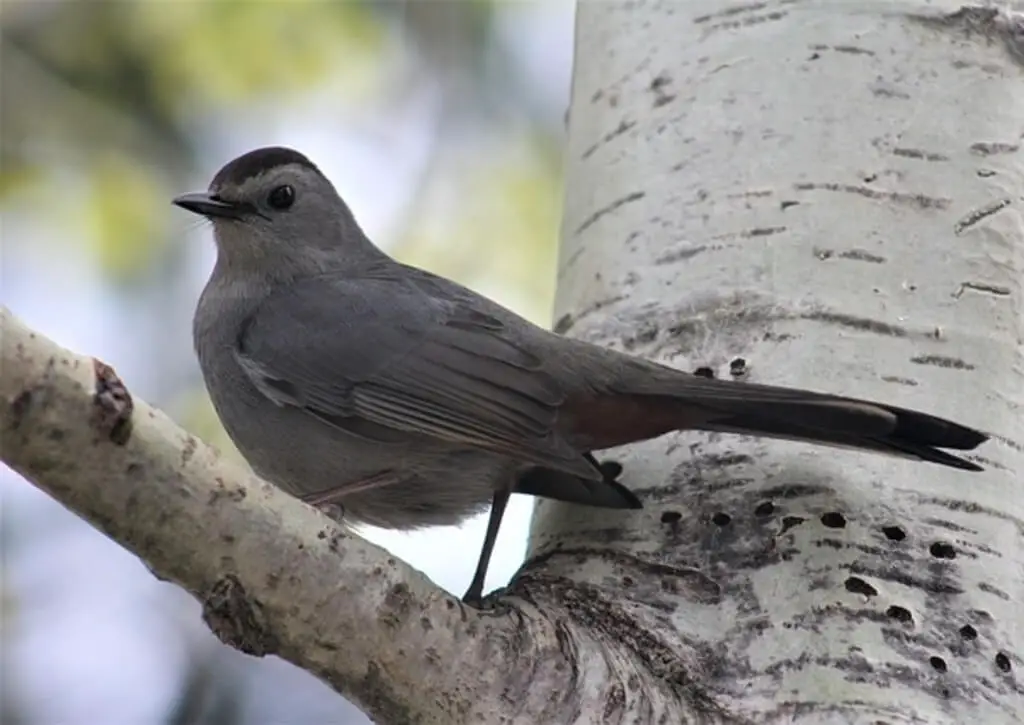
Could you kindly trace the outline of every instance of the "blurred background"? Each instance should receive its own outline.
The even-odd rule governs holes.
[[[543,324],[549,323],[561,197],[561,150],[572,54],[573,4],[565,0],[508,1],[150,0],[3,0],[0,10],[0,285],[3,303],[22,319],[69,348],[110,362],[135,394],[164,409],[182,425],[225,450],[231,449],[208,403],[192,350],[189,321],[215,255],[208,225],[169,205],[172,195],[204,188],[221,164],[258,145],[289,144],[312,158],[345,196],[371,237],[396,257],[457,279]],[[253,659],[219,645],[201,622],[199,604],[174,585],[159,582],[136,559],[6,469],[0,467],[0,597],[0,721],[5,725],[351,725],[369,720],[314,678],[275,658]],[[463,526],[406,535],[367,529],[364,533],[459,595],[470,580],[485,522],[478,518]],[[509,509],[488,584],[505,583],[523,556],[530,503],[519,499]]]

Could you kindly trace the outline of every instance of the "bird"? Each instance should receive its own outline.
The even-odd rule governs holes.
[[[613,461],[598,462],[593,453],[682,430],[699,430],[794,440],[888,454],[969,471],[982,470],[976,463],[944,450],[971,451],[990,437],[981,431],[935,416],[885,403],[805,390],[706,377],[546,330],[460,283],[393,259],[370,240],[328,178],[303,154],[288,147],[257,148],[226,163],[204,191],[178,195],[172,204],[212,221],[217,260],[195,307],[193,345],[209,396],[226,433],[257,475],[320,509],[339,508],[346,520],[397,530],[455,524],[491,508],[474,576],[462,600],[476,606],[482,602],[484,580],[506,505],[512,493],[610,509],[641,509],[640,499],[620,480],[623,467]]]

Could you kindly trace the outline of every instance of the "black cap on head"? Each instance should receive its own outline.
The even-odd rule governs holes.
[[[248,179],[280,166],[290,164],[295,164],[306,168],[322,176],[318,168],[304,155],[294,150],[284,147],[264,147],[249,152],[233,160],[224,166],[215,176],[210,184],[211,188],[228,184],[236,186],[240,185]]]

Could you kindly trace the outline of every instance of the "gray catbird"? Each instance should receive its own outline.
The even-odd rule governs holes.
[[[509,493],[521,493],[601,507],[640,508],[640,501],[615,479],[621,470],[616,463],[599,464],[589,452],[656,437],[672,430],[695,429],[791,439],[883,452],[973,471],[981,467],[937,449],[973,449],[989,437],[979,431],[929,415],[884,404],[793,389],[706,378],[549,332],[451,280],[396,262],[371,243],[327,178],[304,155],[284,147],[257,149],[230,162],[217,173],[206,192],[181,195],[173,203],[212,220],[218,260],[199,301],[194,321],[194,342],[205,382],[225,430],[258,474],[309,503],[339,505],[348,517],[377,526],[400,529],[456,523],[492,504],[487,533],[466,601],[477,601]]]

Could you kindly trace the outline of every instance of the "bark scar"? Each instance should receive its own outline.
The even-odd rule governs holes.
[[[270,630],[262,609],[258,602],[250,598],[241,582],[234,575],[228,574],[217,581],[203,601],[203,620],[214,634],[224,643],[244,653],[260,657],[276,652],[278,648],[277,639]]]
[[[132,398],[127,388],[112,367],[94,358],[95,391],[93,398],[93,409],[92,424],[106,436],[114,444],[124,446],[130,438],[132,430],[132,415],[134,406]]]
[[[33,390],[29,389],[25,389],[10,403],[11,415],[12,420],[11,424],[11,428],[15,430],[19,428],[32,405],[33,401]]]

